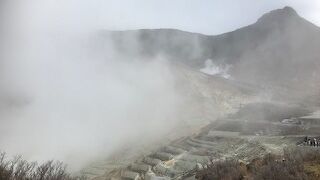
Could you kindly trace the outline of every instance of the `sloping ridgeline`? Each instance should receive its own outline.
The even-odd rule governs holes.
[[[292,89],[297,92],[301,92],[308,88],[308,93],[303,95],[309,96],[313,95],[319,91],[317,85],[320,81],[320,55],[319,51],[320,43],[320,28],[299,16],[297,12],[289,6],[284,8],[275,10],[265,14],[253,24],[234,31],[219,35],[214,36],[188,32],[172,29],[147,29],[124,31],[105,31],[99,35],[111,38],[113,43],[118,51],[131,57],[155,57],[159,55],[165,57],[174,62],[182,63],[194,69],[203,68],[205,60],[212,59],[215,64],[222,65],[231,65],[230,73],[235,80],[259,85]]]

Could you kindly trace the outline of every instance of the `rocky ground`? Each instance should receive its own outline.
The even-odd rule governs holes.
[[[112,179],[188,179],[186,178],[194,179],[195,171],[204,167],[207,163],[232,158],[247,163],[251,162],[254,158],[261,157],[268,153],[277,154],[281,154],[284,147],[297,145],[306,135],[313,136],[318,136],[320,131],[320,123],[316,121],[311,122],[309,117],[317,119],[318,117],[312,116],[305,116],[307,111],[301,111],[300,115],[295,114],[294,117],[288,117],[289,119],[284,120],[276,113],[271,121],[266,118],[259,121],[250,121],[249,117],[245,118],[239,114],[222,118],[203,127],[193,131],[193,133],[170,141],[163,141],[160,143],[156,143],[152,146],[142,145],[136,144],[123,149],[115,154],[110,158],[99,163],[94,164],[84,170],[82,173],[95,180]],[[258,111],[253,106],[249,106],[254,113]],[[289,107],[286,112],[290,115]],[[277,116],[280,117],[278,121]]]

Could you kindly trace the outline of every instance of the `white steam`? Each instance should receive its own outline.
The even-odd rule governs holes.
[[[224,67],[216,65],[216,63],[215,65],[211,59],[207,59],[205,62],[205,67],[199,70],[202,72],[209,75],[214,75],[222,77],[226,79],[230,79],[231,77],[229,73],[228,72],[230,68],[230,66],[224,66]]]
[[[6,46],[0,50],[5,53],[1,58],[1,67],[0,116],[1,120],[0,133],[0,149],[12,154],[22,154],[26,159],[37,160],[59,159],[66,162],[74,169],[81,168],[87,161],[100,155],[108,153],[130,140],[156,137],[169,131],[169,127],[174,125],[180,101],[180,98],[174,87],[175,79],[168,68],[166,60],[160,57],[154,60],[142,61],[118,56],[112,49],[112,45],[102,53],[94,49],[91,43],[89,33],[74,29],[64,29],[64,25],[58,27],[46,21],[46,8],[50,8],[50,3],[31,3],[27,5],[21,1],[11,4],[10,22],[6,23],[6,31],[2,32],[1,36],[6,35]],[[60,14],[51,10],[50,17]],[[35,19],[31,18],[40,14],[43,16]]]

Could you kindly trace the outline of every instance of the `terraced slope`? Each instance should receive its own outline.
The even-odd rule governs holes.
[[[116,179],[194,179],[195,172],[200,169],[205,168],[208,163],[231,158],[247,163],[251,162],[255,158],[263,157],[266,153],[282,154],[285,147],[291,146],[295,146],[307,135],[311,133],[308,128],[309,124],[303,122],[298,124],[294,122],[290,123],[279,120],[271,120],[267,119],[260,121],[245,120],[234,116],[230,116],[227,118],[222,118],[205,126],[193,134],[178,138],[155,145],[151,146],[152,148],[143,147],[136,144],[140,149],[135,153],[129,149],[125,149],[108,161],[105,161],[105,173],[101,172],[92,178],[97,180]],[[288,114],[288,116],[292,115],[292,119],[297,119],[301,116],[302,121],[306,114],[303,112],[299,115],[295,114]],[[298,134],[288,133],[288,128],[300,129]],[[242,109],[250,109],[258,111],[253,105],[248,105]],[[272,117],[283,115],[282,110]],[[270,107],[270,102],[265,104]],[[320,129],[318,125],[314,128]],[[288,105],[288,109],[293,108]],[[285,109],[284,112],[289,112]]]
[[[271,146],[282,147],[281,144],[294,144],[295,139],[286,138],[274,137],[237,136],[237,137],[231,132],[224,131],[226,132],[219,132],[221,135],[212,135],[212,132],[205,135],[197,135],[184,138],[162,147],[144,157],[137,159],[128,166],[116,169],[113,171],[104,175],[100,178],[113,179],[181,179],[192,178],[194,175],[196,170],[200,169],[213,160],[217,161],[231,157],[233,158],[237,158],[245,162],[248,162],[257,157],[260,157],[271,151],[279,153],[281,148],[277,149],[272,149]],[[263,143],[264,141],[269,143]],[[272,138],[274,142],[272,143]]]

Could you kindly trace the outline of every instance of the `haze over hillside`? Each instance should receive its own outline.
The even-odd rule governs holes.
[[[272,86],[293,89],[301,92],[304,88],[309,90],[305,95],[313,95],[320,92],[317,84],[320,82],[320,55],[318,51],[320,43],[320,28],[300,17],[296,11],[290,7],[285,7],[282,9],[277,9],[265,14],[253,24],[234,31],[219,35],[206,35],[181,31],[173,29],[148,29],[125,31],[106,32],[100,33],[104,36],[110,36],[118,51],[129,55],[133,57],[142,55],[146,57],[164,56],[172,61],[185,64],[195,69],[203,68],[206,60],[211,59],[214,64],[223,68],[229,66],[228,72],[232,78],[238,81],[246,82],[269,87]]]
[[[319,105],[320,75],[320,28],[300,17],[294,9],[287,7],[266,13],[253,24],[230,32],[218,35],[207,35],[172,29],[147,29],[120,31],[92,30],[90,24],[84,24],[89,30],[66,25],[64,21],[59,22],[72,5],[61,3],[67,10],[60,11],[60,3],[56,4],[34,0],[34,4],[10,2],[7,11],[0,14],[5,28],[0,30],[0,34],[4,37],[0,44],[0,122],[0,148],[11,155],[21,154],[29,160],[59,159],[69,164],[72,170],[78,171],[93,161],[112,156],[111,162],[103,162],[102,173],[118,167],[126,166],[163,144],[200,132],[200,127],[219,122],[221,126],[237,123],[234,131],[245,132],[251,135],[273,133],[281,136],[282,119],[305,115],[315,109],[314,105]],[[227,139],[219,153],[224,156],[230,146]],[[82,13],[76,16],[65,22],[83,20]],[[251,155],[245,148],[240,148],[240,153]],[[228,128],[212,129],[210,125],[208,130],[228,130]],[[113,156],[114,152],[120,153],[120,157]],[[242,147],[242,140],[235,144]],[[88,174],[95,175],[88,167]],[[243,144],[251,145],[250,139]],[[229,156],[236,152],[231,149]],[[195,144],[187,139],[186,143]],[[314,129],[308,132],[318,132]]]

